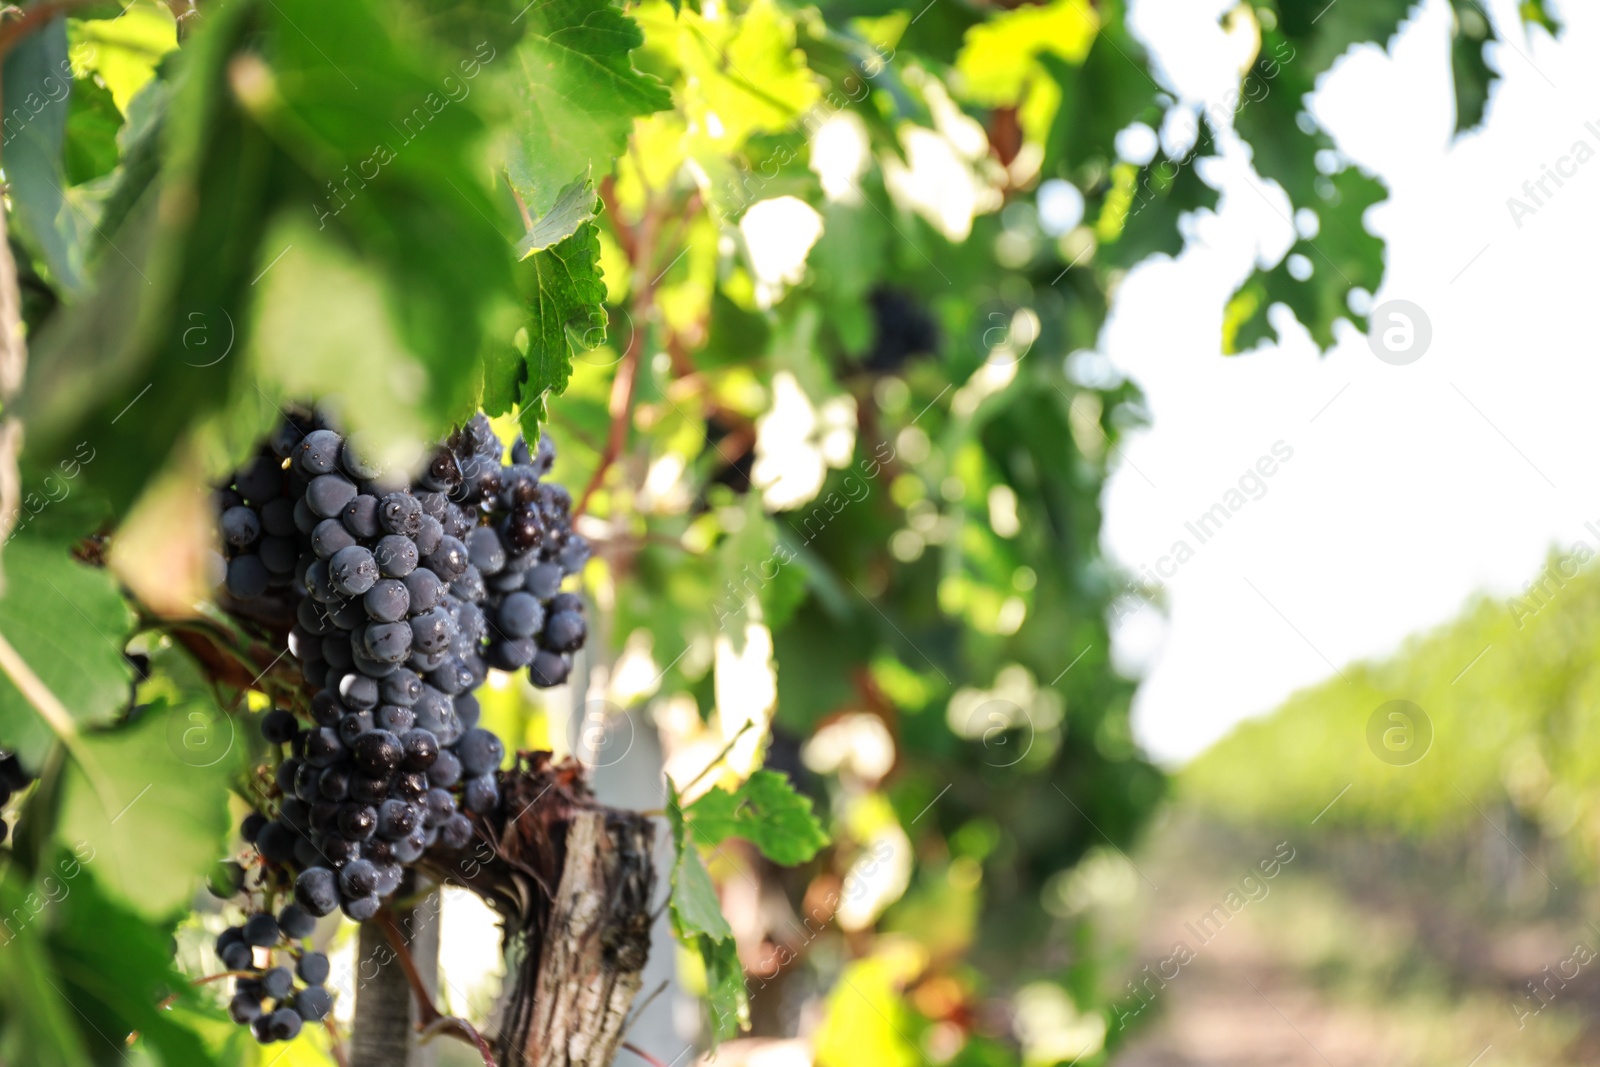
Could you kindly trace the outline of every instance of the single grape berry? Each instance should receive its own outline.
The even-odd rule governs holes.
[[[472,826],[470,820],[464,815],[457,813],[447,818],[440,826],[440,839],[446,847],[455,850],[465,849],[470,843],[472,838]]]
[[[494,810],[499,805],[499,792],[493,774],[468,779],[463,792],[463,806],[469,811],[475,814],[486,814]]]
[[[321,520],[312,532],[311,539],[312,550],[319,559],[328,559],[344,549],[354,546],[357,542],[356,538],[339,519],[327,518]]]
[[[338,816],[338,828],[343,835],[352,840],[364,840],[373,834],[377,825],[376,811],[372,806],[361,803],[351,802],[342,806]]]
[[[295,883],[295,900],[312,915],[320,917],[328,915],[338,907],[339,895],[334,872],[326,868],[314,867],[301,872]]]
[[[407,491],[396,491],[385,496],[379,501],[378,516],[380,526],[390,534],[406,536],[415,536],[419,530],[423,513],[421,504]]]
[[[241,940],[218,950],[218,954],[225,967],[230,970],[248,970],[253,964],[253,954],[251,946]]]
[[[268,999],[279,1000],[287,997],[293,988],[293,975],[287,968],[281,966],[272,968],[264,973],[260,979],[262,991]]]
[[[270,743],[279,745],[289,743],[298,732],[298,723],[292,713],[283,709],[274,709],[266,714],[261,721],[260,728],[263,738]]]
[[[237,556],[227,564],[225,583],[228,591],[237,598],[247,600],[259,597],[267,591],[271,580],[269,572],[258,556],[251,554]]]
[[[325,519],[336,519],[342,516],[344,509],[359,495],[357,487],[341,474],[330,473],[315,477],[306,488],[305,498],[312,511]]]
[[[458,783],[462,776],[462,768],[459,759],[453,751],[444,748],[438,754],[434,762],[427,770],[427,776],[430,783],[435,786],[447,788]]]
[[[500,631],[511,638],[530,638],[544,626],[544,611],[539,599],[530,593],[519,591],[508,594],[501,602],[496,612],[496,622]]]
[[[278,919],[279,926],[288,938],[296,940],[308,937],[314,932],[317,918],[299,904],[290,903],[279,912]]]
[[[236,993],[230,1000],[228,1009],[230,1018],[236,1023],[242,1025],[248,1025],[258,1018],[262,1012],[262,1007],[259,999],[244,993]]]
[[[392,623],[402,620],[406,617],[410,604],[410,597],[406,586],[402,581],[392,578],[382,578],[363,596],[363,604],[369,616],[376,621]]]
[[[381,900],[374,891],[367,896],[346,900],[343,904],[341,909],[347,918],[356,922],[363,922],[372,918],[378,911],[381,906]]]
[[[359,538],[370,539],[380,536],[383,531],[379,519],[379,503],[376,497],[367,493],[361,493],[352,499],[341,512],[341,521],[348,531]]]
[[[254,542],[262,534],[262,524],[257,512],[253,509],[242,505],[236,505],[223,511],[219,523],[224,541],[235,547],[242,548]]]
[[[335,590],[344,596],[355,597],[365,593],[379,579],[379,567],[371,551],[358,545],[352,545],[335,553],[328,561],[329,580]]]
[[[403,754],[398,738],[388,731],[375,729],[361,736],[352,748],[354,762],[359,769],[370,775],[392,775],[399,765]]]
[[[570,672],[570,662],[560,655],[542,649],[536,655],[528,670],[529,680],[536,686],[542,688],[550,688],[565,682]]]
[[[340,890],[347,900],[364,897],[373,892],[376,884],[376,870],[374,865],[366,859],[357,859],[346,865],[339,877]]]
[[[544,646],[555,652],[572,652],[583,646],[586,635],[586,624],[582,616],[574,611],[560,611],[551,615],[546,624],[543,637]]]
[[[269,913],[257,913],[250,916],[243,925],[242,932],[243,939],[246,944],[258,947],[271,947],[279,941],[281,933],[277,920]]]
[[[423,729],[411,729],[401,736],[402,756],[400,767],[408,771],[427,771],[439,756],[439,746],[436,736],[430,731]]]
[[[402,737],[413,728],[415,720],[415,714],[410,708],[396,705],[384,705],[378,710],[377,719],[377,725],[386,730],[398,736]]]
[[[418,565],[418,547],[415,541],[405,536],[390,534],[379,539],[373,552],[379,569],[385,577],[404,578],[412,573]]]
[[[332,1008],[333,997],[320,983],[315,983],[297,993],[294,998],[294,1009],[306,1022],[319,1022],[328,1015]]]
[[[301,957],[297,964],[296,971],[301,980],[309,986],[319,986],[324,984],[329,976],[331,969],[330,963],[327,956],[320,952],[308,952]]]
[[[390,799],[383,804],[379,811],[378,833],[382,838],[392,841],[405,837],[415,830],[419,822],[416,809],[404,801],[397,799]]]
[[[294,1009],[285,1007],[280,1007],[272,1013],[268,1029],[272,1039],[276,1041],[290,1041],[298,1035],[302,1027],[302,1018]]]
[[[326,429],[312,431],[302,440],[295,456],[297,465],[301,471],[310,476],[329,474],[336,469],[343,442],[337,433]]]

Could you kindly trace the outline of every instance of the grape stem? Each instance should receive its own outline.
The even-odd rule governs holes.
[[[753,721],[746,721],[728,742],[718,755],[703,768],[695,777],[678,789],[680,796],[688,793],[714,769],[721,764],[732,751],[744,734],[754,726]]]
[[[338,1067],[349,1067],[348,1056],[333,1016],[330,1014],[323,1020],[330,1037],[331,1050]]]
[[[613,381],[608,406],[610,423],[603,452],[572,513],[574,518],[584,514],[591,497],[622,452],[632,420],[633,399],[644,339],[644,328],[653,300],[654,284],[646,275],[654,247],[658,218],[647,199],[643,215],[637,226],[628,224],[619,213],[612,179],[609,175],[601,182],[600,195],[613,228],[636,273],[632,314],[633,327]]]
[[[252,971],[234,971],[230,970],[197,978],[191,980],[190,985],[196,987],[232,977],[241,978],[253,978],[258,977],[258,972]],[[162,999],[158,1005],[158,1009],[164,1009],[170,1006],[178,997],[179,993],[173,993]]]
[[[487,1042],[467,1020],[441,1013],[433,1002],[413,959],[405,938],[395,921],[390,909],[386,907],[378,912],[373,921],[380,927],[392,946],[417,1002],[419,1019],[418,1028],[424,1040],[440,1033],[448,1033],[477,1048],[486,1067],[498,1067]]]
[[[660,1059],[640,1048],[628,1042],[623,1042],[620,1047],[632,1053],[653,1067],[668,1067]]]

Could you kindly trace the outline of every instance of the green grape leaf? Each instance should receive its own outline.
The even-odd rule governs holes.
[[[66,543],[14,536],[4,550],[6,586],[0,601],[0,633],[81,727],[109,723],[129,703],[132,668],[121,652],[135,621],[109,572],[74,561]],[[38,772],[55,737],[51,727],[9,678],[0,674],[0,745],[15,752],[30,770]]]
[[[1453,7],[1454,18],[1452,27],[1451,60],[1456,109],[1456,133],[1478,126],[1483,120],[1492,85],[1498,75],[1487,63],[1486,46],[1491,34],[1489,24],[1472,0],[1455,0]]]
[[[677,856],[672,872],[669,905],[674,933],[680,943],[700,957],[705,973],[707,1007],[714,1041],[729,1039],[749,1025],[748,993],[732,930],[722,913],[716,890],[694,844],[688,841],[687,815],[675,786],[669,779],[666,812]]]
[[[82,1063],[145,1061],[149,1052],[162,1064],[209,1067],[217,1062],[200,1037],[180,1021],[183,1016],[161,1005],[174,990],[181,1007],[199,1003],[190,983],[172,967],[170,931],[119,905],[99,886],[88,850],[59,854],[31,885],[12,875],[0,889],[0,906],[10,918],[0,948],[0,1013],[7,1021],[0,1052],[9,1062]],[[128,1048],[123,1041],[134,1032],[139,1038]]]
[[[1519,15],[1525,24],[1540,26],[1553,36],[1561,33],[1562,25],[1550,12],[1546,0],[1523,0],[1519,5]]]
[[[599,206],[590,179],[586,176],[573,181],[563,188],[550,210],[534,224],[527,234],[517,243],[516,250],[519,259],[547,248],[575,234],[581,225],[595,217]]]
[[[695,844],[710,847],[730,837],[741,838],[756,846],[769,860],[787,867],[810,861],[830,840],[812,810],[812,799],[797,794],[786,775],[766,769],[756,771],[732,793],[718,785],[695,801],[684,812],[690,838]]]
[[[1384,46],[1395,33],[1401,22],[1415,5],[1416,0],[1365,0],[1357,4],[1336,3],[1330,4],[1316,0],[1279,0],[1276,5],[1277,32],[1293,43],[1296,56],[1295,63],[1304,67],[1306,83],[1310,84],[1353,45],[1369,42]],[[1262,40],[1264,49],[1271,34],[1263,31]]]
[[[596,171],[609,172],[612,160],[624,151],[634,118],[671,107],[671,94],[659,80],[634,68],[630,54],[644,43],[639,27],[613,0],[550,0],[527,9],[528,30],[514,55],[522,76],[516,80],[519,112],[525,116],[508,153],[508,168],[512,184],[534,215],[547,215],[569,183]]]
[[[591,221],[581,223],[571,236],[526,258],[517,265],[517,280],[529,315],[525,378],[521,378],[521,402],[524,410],[542,412],[546,395],[564,391],[570,378],[573,357],[604,342],[607,322],[605,309],[606,287],[599,265],[598,227]]]
[[[1106,26],[1095,38],[1082,62],[1074,64],[1049,51],[1039,56],[1039,63],[1059,87],[1060,101],[1045,137],[1045,173],[1066,173],[1091,162],[1115,159],[1115,135],[1132,123],[1143,119],[1157,126],[1162,109],[1157,99],[1159,88],[1150,74],[1144,50],[1118,22]]]
[[[1384,243],[1365,228],[1365,210],[1385,198],[1386,190],[1380,182],[1350,167],[1325,181],[1316,237],[1298,239],[1283,260],[1270,270],[1256,272],[1232,298],[1225,313],[1224,352],[1243,352],[1270,338],[1283,339],[1267,320],[1267,311],[1278,302],[1288,306],[1322,350],[1334,344],[1334,324],[1340,319],[1349,319],[1365,330],[1365,319],[1348,311],[1348,293],[1358,287],[1376,293],[1384,274]],[[1299,255],[1310,265],[1311,275],[1303,280],[1294,278],[1289,269],[1289,257]]]
[[[184,909],[222,849],[228,828],[226,799],[229,779],[243,751],[233,719],[219,710],[204,689],[193,685],[177,701],[158,700],[142,710],[136,719],[109,731],[86,734],[81,740],[86,759],[69,767],[56,835],[65,845],[89,847],[94,855],[86,862],[108,894],[149,921],[166,920]]]
[[[161,58],[178,47],[176,21],[171,10],[162,4],[126,4],[111,18],[76,20],[71,25],[72,57],[78,69],[96,73],[111,93],[119,110],[126,114],[130,102],[153,77]]]
[[[1251,147],[1252,163],[1256,173],[1281,185],[1296,206],[1311,202],[1319,173],[1315,160],[1319,150],[1332,148],[1332,140],[1320,130],[1304,134],[1297,124],[1303,108],[1303,97],[1313,89],[1314,73],[1297,51],[1295,45],[1279,33],[1263,31],[1260,54],[1242,84],[1242,98],[1233,115],[1233,128]]]
[[[5,58],[0,83],[6,110],[4,117],[4,167],[19,234],[38,249],[58,284],[70,291],[81,286],[81,251],[74,236],[75,228],[64,193],[63,151],[69,114],[72,85],[65,20],[58,18],[37,32],[23,37]]]
[[[702,935],[696,941],[705,971],[706,991],[705,995],[713,1042],[733,1038],[750,1025],[749,994],[744,971],[734,939],[716,941]]]
[[[1177,255],[1183,248],[1184,238],[1178,223],[1182,216],[1201,210],[1215,210],[1220,194],[1200,178],[1197,165],[1200,157],[1172,160],[1162,156],[1143,168],[1121,163],[1114,170],[1115,181],[1097,225],[1100,245],[1095,257],[1100,264],[1128,268],[1154,254]]]
[[[732,203],[723,204],[730,213],[740,210],[753,197],[749,187],[739,190],[749,178],[738,156],[753,136],[791,130],[796,120],[822,96],[816,75],[807,64],[807,55],[797,44],[797,26],[788,11],[772,0],[754,0],[734,17],[725,13],[709,18],[687,10],[674,17],[659,7],[640,12],[653,61],[680,71],[682,85],[676,102],[690,132],[682,140],[722,201],[724,191],[732,193]],[[774,175],[766,173],[755,193],[765,189]]]
[[[732,939],[733,932],[722,912],[715,887],[704,864],[695,848],[691,846],[680,850],[672,872],[671,907],[675,931],[680,939],[704,936],[716,941]]]
[[[64,160],[66,179],[70,185],[86,182],[110,173],[118,163],[120,152],[117,136],[123,125],[123,116],[117,108],[110,92],[92,79],[83,78],[73,84],[67,121]]]

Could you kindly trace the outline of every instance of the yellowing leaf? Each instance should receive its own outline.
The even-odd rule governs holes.
[[[964,79],[968,96],[992,105],[1017,104],[1030,78],[1039,71],[1035,60],[1040,53],[1051,53],[1073,64],[1083,63],[1100,25],[1099,17],[1087,0],[1060,0],[1047,6],[1020,7],[969,29],[955,66]]]
[[[856,961],[845,968],[828,1000],[827,1014],[817,1035],[815,1061],[817,1067],[854,1067],[868,1063],[878,1067],[912,1067],[922,1061],[907,1035],[909,1024],[898,988],[909,975],[911,961],[893,954]]]
[[[89,20],[73,25],[71,58],[76,71],[95,71],[110,91],[118,108],[125,114],[132,99],[154,75],[155,67],[166,54],[177,47],[176,22],[170,10],[158,3],[131,4],[118,18],[104,20]]]
[[[736,15],[720,4],[715,13],[704,15],[685,9],[674,18],[664,4],[638,13],[653,49],[681,68],[684,82],[679,104],[689,120],[690,134],[706,161],[737,151],[752,134],[784,130],[820,97],[820,88],[796,43],[795,24],[772,0],[758,0]]]

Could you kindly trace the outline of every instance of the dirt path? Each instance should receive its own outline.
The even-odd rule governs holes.
[[[1171,826],[1156,833],[1137,857],[1143,908],[1128,974],[1142,979],[1147,1006],[1128,1016],[1132,1035],[1111,1059],[1112,1067],[1564,1067],[1600,1063],[1600,951],[1589,964],[1575,961],[1575,947],[1600,950],[1600,930],[1575,916],[1488,920],[1463,902],[1461,871],[1438,870],[1421,879],[1384,876],[1383,864],[1353,872],[1347,855],[1334,865],[1304,849],[1271,882],[1245,884],[1256,895],[1231,912],[1214,910],[1273,846],[1250,841],[1238,848]],[[1574,978],[1550,982],[1543,1004],[1526,993],[1526,983],[1563,971]],[[1179,967],[1172,962],[1178,941],[1193,957]],[[1224,917],[1218,929],[1197,925],[1208,914]],[[1129,992],[1120,1007],[1132,1012],[1140,1002]]]

